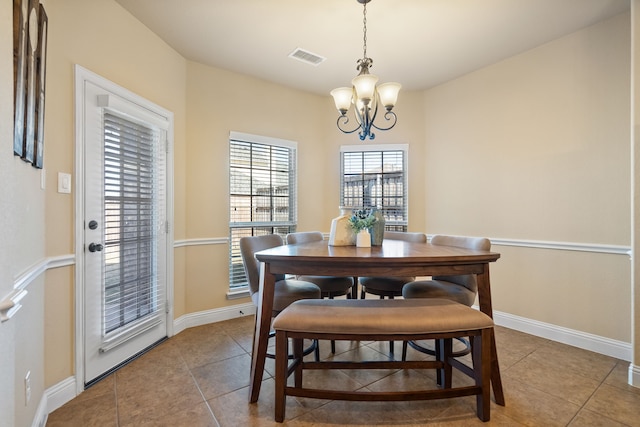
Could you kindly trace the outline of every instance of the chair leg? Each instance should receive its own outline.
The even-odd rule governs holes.
[[[452,375],[453,375],[451,362],[453,350],[452,351],[453,341],[451,338],[442,340],[442,344],[444,348],[444,357],[445,365],[443,373],[444,373],[444,388],[448,389],[452,387]]]
[[[302,388],[302,363],[304,355],[303,348],[303,338],[297,338],[292,340],[293,348],[294,362],[296,365],[294,372],[294,381],[295,387]]]
[[[391,341],[389,342],[390,354],[394,355],[394,341]],[[389,299],[393,300],[394,298],[394,296],[393,295],[389,295]],[[381,296],[381,300],[382,299],[385,297]]]
[[[444,363],[443,368],[436,370],[436,378],[438,386],[446,389],[452,387],[452,365],[449,363],[452,355],[452,339],[437,339],[435,342],[435,347],[437,360]]]
[[[402,350],[402,359],[401,359],[403,362],[406,361],[407,353],[408,342],[407,341],[403,341]]]
[[[336,350],[335,345],[335,340],[331,340],[330,342],[331,346],[331,353],[334,354],[335,354]],[[330,292],[328,298],[330,299],[334,299],[334,297]],[[316,361],[319,361],[319,352],[318,355],[316,359]],[[347,298],[349,298],[349,296],[347,293]]]

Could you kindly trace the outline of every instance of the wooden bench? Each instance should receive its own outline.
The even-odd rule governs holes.
[[[276,317],[273,324],[276,334],[275,421],[284,422],[286,396],[355,401],[395,401],[440,399],[476,395],[478,418],[487,422],[490,418],[491,341],[493,331],[493,321],[488,315],[461,304],[443,299],[416,299],[412,300],[307,300],[294,302]],[[434,369],[438,370],[438,387],[415,391],[347,391],[305,388],[302,379],[304,369]],[[379,341],[436,339],[438,351],[436,360],[418,361],[304,361],[302,354],[303,339],[334,340],[370,340]],[[473,367],[469,367],[452,357],[452,338],[471,337]],[[452,388],[452,367],[475,379],[475,385]],[[293,358],[290,365],[287,357],[289,338],[292,342]],[[287,385],[287,379],[294,373],[294,386]]]

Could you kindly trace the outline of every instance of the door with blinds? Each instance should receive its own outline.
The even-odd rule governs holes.
[[[166,118],[140,104],[86,81],[84,87],[84,162],[83,217],[84,358],[84,373],[85,385],[94,382],[167,336],[167,255],[168,231],[167,208],[167,133],[170,126]]]

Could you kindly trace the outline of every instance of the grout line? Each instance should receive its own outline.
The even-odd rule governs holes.
[[[204,404],[205,404],[212,418],[215,422],[218,427],[221,427],[219,422],[216,417],[213,411],[199,385],[191,370],[192,369],[187,366],[188,370],[193,382],[196,386],[197,389],[200,394]]]
[[[117,376],[115,372],[112,374],[114,378],[113,384],[114,390],[115,405],[116,419],[116,427],[119,427],[120,425],[119,407],[118,402],[118,397]]]

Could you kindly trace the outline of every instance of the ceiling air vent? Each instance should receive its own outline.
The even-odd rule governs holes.
[[[316,66],[323,62],[326,58],[320,56],[300,48],[296,48],[293,52],[289,54],[289,57],[311,65]]]

